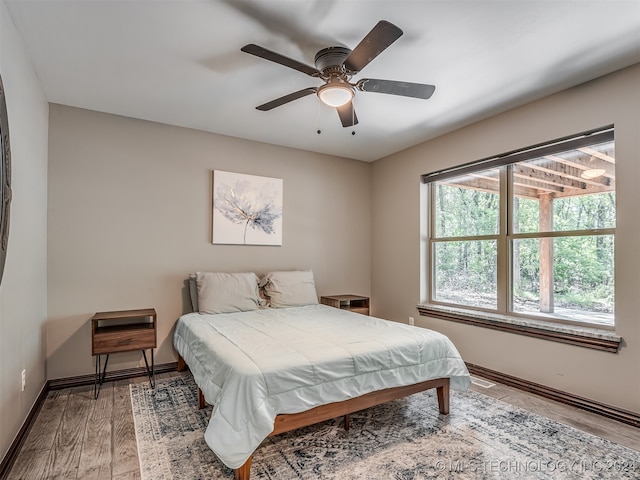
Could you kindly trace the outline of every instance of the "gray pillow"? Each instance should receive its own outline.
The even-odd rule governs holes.
[[[216,314],[256,310],[260,307],[262,302],[259,296],[258,287],[258,278],[254,272],[242,273],[196,272],[198,312]]]
[[[264,287],[265,294],[269,297],[270,306],[274,308],[278,308],[318,304],[318,300],[315,285],[314,276],[311,270],[304,271],[291,271],[271,272],[265,275],[259,284]]]
[[[188,282],[189,290],[189,296],[191,303],[193,313],[199,311],[198,301],[197,282],[197,274],[189,274]]]

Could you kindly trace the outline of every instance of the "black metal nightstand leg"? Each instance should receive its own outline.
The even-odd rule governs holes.
[[[97,399],[99,391],[98,390],[98,379],[100,368],[100,364],[99,366],[100,361],[100,357],[98,354],[95,358],[95,365],[94,386],[94,399]]]
[[[106,372],[109,356],[109,354],[107,354],[102,372],[101,374],[100,370],[101,356],[99,355],[96,356],[96,371],[94,381],[94,399],[98,398],[101,388],[102,384],[103,384],[106,377]]]
[[[152,347],[151,352],[151,368],[150,370],[146,354],[146,350],[142,350],[143,355],[147,372],[150,382],[152,388],[155,388],[155,384],[154,363],[154,352]]]

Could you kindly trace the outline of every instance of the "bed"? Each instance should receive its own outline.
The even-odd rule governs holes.
[[[260,282],[255,274],[213,274],[209,272],[195,274],[196,294],[192,298],[196,312],[184,315],[177,322],[174,337],[174,345],[179,355],[179,368],[189,367],[205,401],[214,406],[204,440],[225,465],[233,469],[238,480],[249,480],[252,454],[266,437],[336,417],[345,416],[345,427],[348,428],[348,414],[397,398],[436,387],[440,414],[449,413],[449,388],[464,390],[470,384],[468,371],[457,350],[446,336],[433,331],[379,319],[318,304],[312,272],[271,272]],[[264,302],[256,283],[268,294],[270,307]],[[242,298],[235,298],[245,288],[248,294]],[[218,299],[212,302],[213,291]],[[237,275],[245,276],[239,282]]]

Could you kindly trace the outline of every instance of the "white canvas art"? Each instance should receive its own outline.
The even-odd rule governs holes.
[[[282,245],[283,185],[282,179],[219,171],[213,171],[213,244],[274,245]]]

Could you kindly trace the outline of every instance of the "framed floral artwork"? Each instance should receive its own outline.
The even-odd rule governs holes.
[[[282,245],[283,187],[283,180],[281,179],[220,171],[216,170],[213,174],[213,244],[253,245]]]

